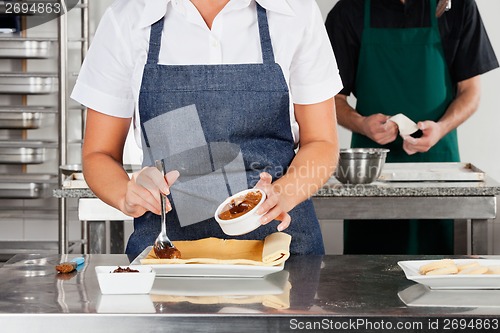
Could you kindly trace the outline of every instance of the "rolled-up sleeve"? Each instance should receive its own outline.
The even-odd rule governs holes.
[[[124,118],[132,117],[134,113],[135,100],[132,91],[132,84],[131,80],[133,69],[133,65],[130,48],[130,31],[128,27],[118,25],[112,7],[106,11],[101,20],[77,79],[71,98],[87,107],[108,115]]]
[[[301,42],[297,49],[292,62],[290,70],[290,89],[293,102],[297,104],[312,104],[321,102],[336,95],[342,88],[342,84],[334,54],[326,31],[320,11],[317,5],[314,2],[309,23],[306,28]]]

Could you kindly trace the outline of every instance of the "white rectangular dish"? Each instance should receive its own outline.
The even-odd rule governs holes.
[[[420,266],[439,260],[416,260],[414,261],[399,261],[398,264],[403,270],[406,276],[406,278],[427,286],[432,289],[500,289],[500,274],[461,275],[454,274],[448,275],[420,275],[419,270]],[[465,264],[471,262],[477,262],[483,266],[500,266],[500,260],[484,259],[457,259],[453,261],[458,265]]]
[[[142,265],[134,266],[131,265],[126,267],[120,267],[123,268],[128,268],[139,271],[137,272],[113,272],[120,266],[96,266],[95,270],[100,289],[102,294],[149,294],[155,279],[155,271],[149,266]]]
[[[160,264],[151,266],[155,271],[157,276],[161,277],[176,276],[214,277],[226,277],[253,278],[262,277],[272,273],[278,272],[283,270],[284,264],[276,266],[239,265],[223,264]],[[146,257],[151,250],[152,246],[149,246],[134,259],[131,263],[131,265],[141,265],[140,260]]]

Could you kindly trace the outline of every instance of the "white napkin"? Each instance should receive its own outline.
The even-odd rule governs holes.
[[[410,135],[414,133],[419,130],[419,129],[416,123],[414,122],[404,114],[400,113],[389,118],[388,120],[393,122],[397,124],[399,129],[400,134],[401,136],[406,135]]]

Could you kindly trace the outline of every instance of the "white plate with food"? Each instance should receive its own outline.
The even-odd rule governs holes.
[[[487,307],[488,308],[498,308],[500,311],[500,290],[481,290],[477,289],[473,290],[433,290],[428,287],[421,284],[415,284],[397,293],[398,296],[403,303],[408,306],[419,307],[446,307],[469,308]]]
[[[399,261],[398,264],[403,270],[407,279],[412,280],[433,289],[500,289],[500,260],[484,259],[444,259],[440,260],[426,260],[404,261]],[[424,267],[433,268],[434,273],[421,271]]]
[[[191,264],[160,264],[150,265],[156,273],[157,277],[181,276],[208,277],[253,278],[263,277],[276,272],[282,271],[284,267],[284,263],[279,265],[273,266],[246,265],[226,264]],[[141,259],[145,258],[151,250],[151,246],[149,246],[132,261],[131,265],[141,265]]]

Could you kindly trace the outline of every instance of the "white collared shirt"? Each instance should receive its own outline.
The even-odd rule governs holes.
[[[296,142],[298,142],[298,126],[294,118],[293,104],[314,104],[332,97],[341,90],[342,86],[335,59],[318,6],[314,0],[230,0],[216,17],[210,30],[194,5],[188,0],[117,0],[105,11],[80,72],[71,97],[78,102],[101,113],[122,118],[134,117],[136,142],[140,145],[140,127],[138,103],[140,87],[149,44],[150,26],[165,15],[165,22],[159,59],[160,64],[188,65],[193,64],[219,64],[262,63],[262,58],[255,5],[256,1],[267,10],[271,38],[276,61],[281,67],[290,90],[291,105],[290,109],[292,130]]]

